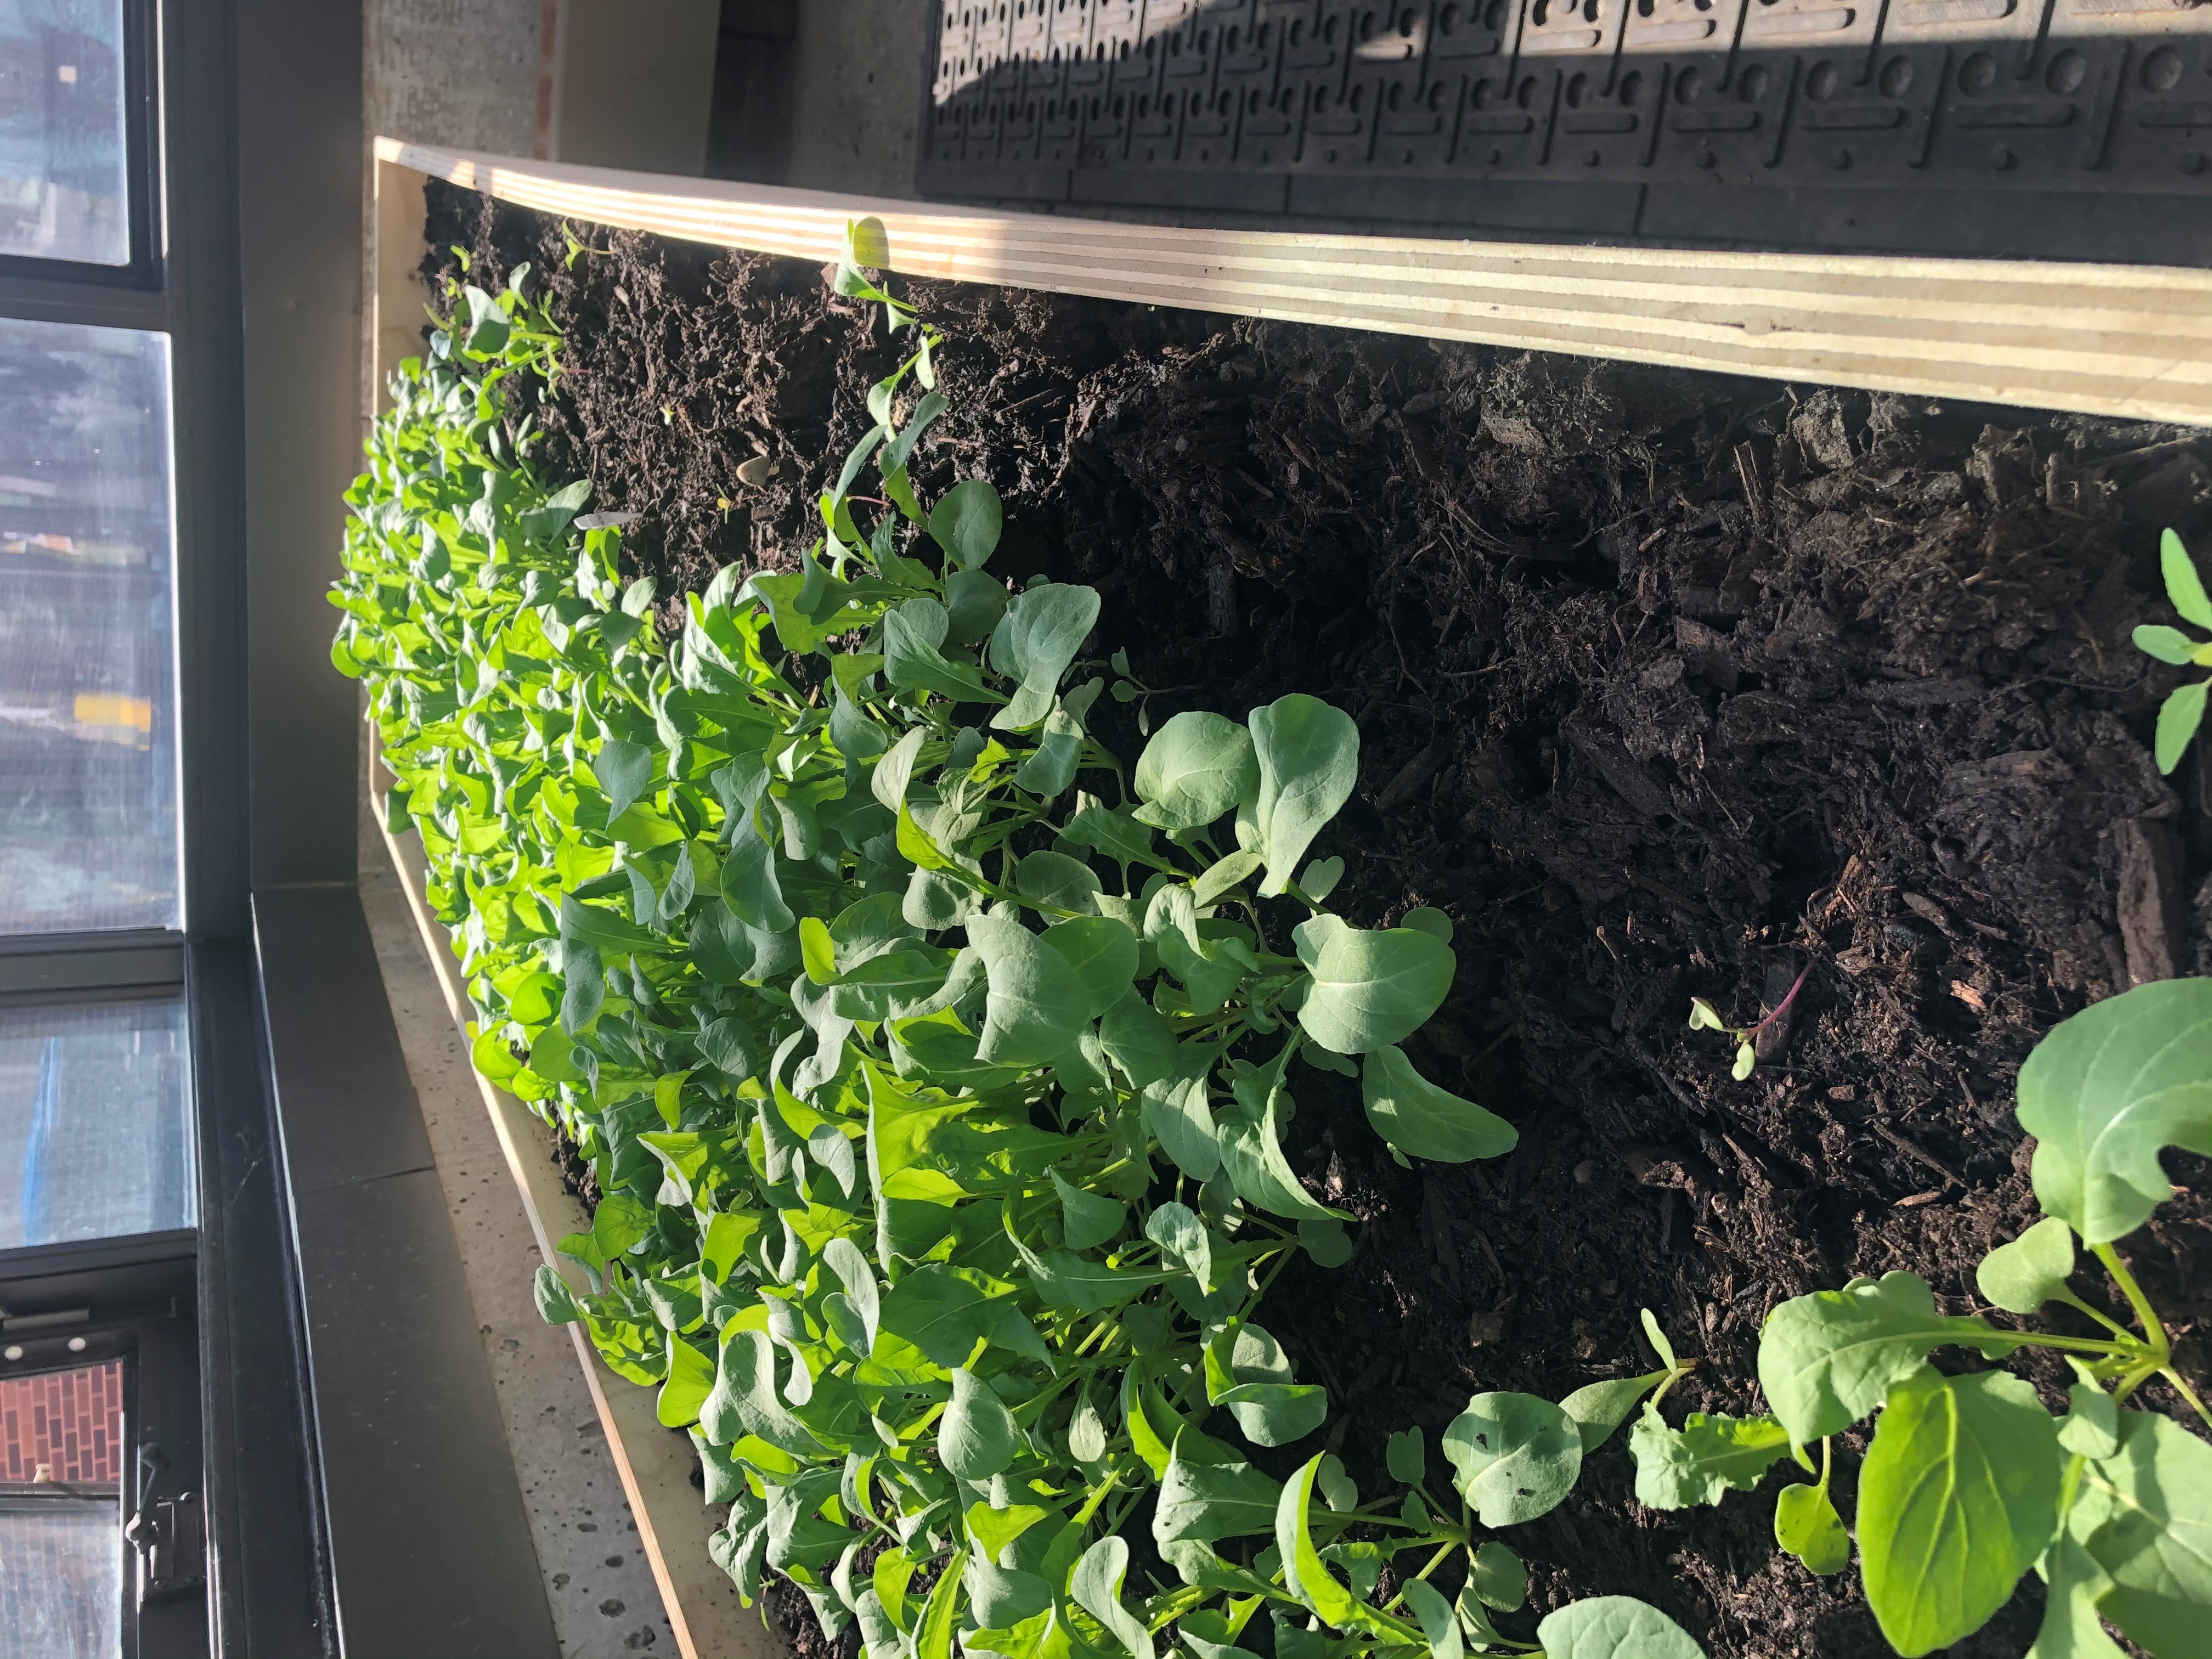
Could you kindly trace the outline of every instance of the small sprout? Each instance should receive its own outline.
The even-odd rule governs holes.
[[[2212,678],[2177,688],[2165,701],[2158,716],[2154,744],[2157,764],[2161,774],[2171,775],[2203,722]],[[2212,600],[2179,536],[2171,527],[2163,532],[2160,549],[2162,574],[2169,599],[2182,619],[2212,631]],[[2131,637],[2138,648],[2160,661],[2175,665],[2212,666],[2212,643],[2201,642],[2179,629],[2163,625],[2137,626]]]
[[[739,465],[736,471],[737,478],[741,484],[749,489],[762,489],[773,479],[776,471],[775,463],[765,453],[756,454]]]
[[[1709,1030],[1720,1032],[1737,1041],[1738,1047],[1730,1073],[1738,1082],[1750,1078],[1757,1064],[1756,1041],[1758,1035],[1783,1018],[1790,1009],[1810,972],[1812,964],[1808,962],[1780,1003],[1754,1025],[1744,1029],[1728,1026],[1711,1003],[1702,997],[1694,997],[1687,1025],[1692,1030]]]

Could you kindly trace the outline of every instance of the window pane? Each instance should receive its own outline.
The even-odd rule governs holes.
[[[195,1221],[187,1112],[188,1081],[183,1006],[179,1000],[94,1003],[0,1010],[0,1249],[129,1236],[191,1226]]]
[[[77,1370],[11,1379],[0,1373],[0,1628],[9,1634],[9,1650],[53,1659],[112,1659],[120,1648],[121,1554],[122,1367],[112,1363]]]
[[[129,263],[123,46],[123,0],[0,0],[0,254],[118,265]]]
[[[0,934],[177,926],[179,921],[168,359],[167,337],[118,329],[0,320]]]

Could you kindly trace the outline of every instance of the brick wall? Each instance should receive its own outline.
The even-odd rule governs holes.
[[[0,1380],[0,1485],[33,1482],[39,1465],[51,1465],[52,1480],[66,1483],[119,1484],[123,1464],[121,1437],[122,1370],[118,1362],[73,1371]]]

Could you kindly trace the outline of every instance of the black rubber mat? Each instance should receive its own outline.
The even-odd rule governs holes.
[[[2212,264],[2212,4],[2143,0],[942,0],[918,185],[924,196],[1227,223],[1273,222],[1697,244]]]

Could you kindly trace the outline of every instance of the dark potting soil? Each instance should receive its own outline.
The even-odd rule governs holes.
[[[2171,620],[2156,582],[2156,535],[2167,524],[2212,553],[2212,434],[921,283],[909,295],[951,337],[941,369],[953,406],[921,449],[924,496],[962,476],[991,477],[1010,510],[997,571],[1090,582],[1106,597],[1097,653],[1126,646],[1158,718],[1188,707],[1236,713],[1300,690],[1352,710],[1364,734],[1361,789],[1322,846],[1351,865],[1336,902],[1364,926],[1427,902],[1454,917],[1460,970],[1451,1000],[1409,1048],[1425,1073],[1513,1120],[1521,1146],[1496,1164],[1399,1168],[1364,1124],[1354,1088],[1310,1072],[1285,1148],[1310,1185],[1361,1218],[1352,1263],[1287,1274],[1261,1316],[1334,1402],[1328,1438],[1370,1492],[1382,1489],[1384,1437],[1409,1422],[1436,1433],[1479,1389],[1567,1390],[1647,1367],[1635,1313],[1649,1306],[1699,1370],[1668,1408],[1754,1412],[1756,1331],[1778,1300],[1897,1267],[1924,1275],[1947,1313],[1974,1310],[1973,1264],[2034,1217],[2012,1080],[2042,1031],[2141,976],[2212,972],[2212,743],[2163,781],[2147,748],[2156,704],[2175,681],[2129,643],[2136,623]],[[628,551],[672,601],[726,564],[788,567],[809,530],[825,465],[862,434],[864,391],[896,362],[879,321],[801,264],[606,232],[565,269],[561,231],[529,214],[434,185],[431,246],[469,246],[493,279],[531,258],[568,334],[562,395],[539,455],[552,474],[593,480],[596,507],[638,513]],[[1716,1508],[1659,1514],[1637,1504],[1624,1434],[1594,1457],[1569,1502],[1508,1539],[1530,1562],[1535,1611],[1576,1594],[1627,1593],[1663,1607],[1718,1656],[1882,1656],[1856,1573],[1816,1581],[1771,1542],[1775,1476]],[[2203,1160],[2169,1155],[2176,1196],[2124,1249],[2200,1376],[2212,1360],[2212,1188]],[[1811,969],[1749,1081],[1730,1079],[1731,1043],[1685,1029],[1693,994],[1748,1025]],[[2042,1595],[2034,1578],[1960,1655],[2017,1656],[2031,1643]],[[1108,742],[1134,755],[1134,711],[1102,700]],[[2031,1361],[2024,1370],[2063,1406],[2063,1370]],[[776,467],[763,489],[738,479],[757,453]],[[1262,1457],[1279,1474],[1313,1448]]]

